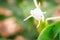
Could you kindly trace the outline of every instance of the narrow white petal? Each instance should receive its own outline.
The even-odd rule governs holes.
[[[32,15],[29,16],[22,21],[25,21],[32,17]]]
[[[33,0],[36,7],[37,9],[38,7],[37,0]]]
[[[60,16],[56,17],[47,18],[46,20],[48,21],[49,20],[60,19]]]

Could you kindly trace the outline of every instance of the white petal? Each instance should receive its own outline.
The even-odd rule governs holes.
[[[53,17],[45,19],[48,21],[49,20],[60,19],[60,16],[56,16],[58,17]]]
[[[25,21],[32,17],[32,15],[29,16],[22,21]]]
[[[37,0],[33,0],[36,8],[38,8]]]

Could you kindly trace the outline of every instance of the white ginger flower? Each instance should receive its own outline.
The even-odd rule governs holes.
[[[42,20],[44,23],[44,13],[45,13],[47,12],[42,12],[42,11],[39,7],[37,3],[37,0],[33,0],[36,7],[35,9],[30,11],[31,15],[29,16],[25,19],[23,20],[25,21],[29,19],[31,17],[32,17],[37,20],[39,21]],[[40,24],[40,21],[39,23],[37,26],[37,28]]]
[[[28,20],[31,16],[32,17],[37,20],[38,20],[39,24],[38,22],[37,29],[40,25],[40,21],[41,19],[44,23],[45,18],[44,20],[44,14],[47,12],[44,12],[40,9],[38,3],[37,5],[37,0],[33,0],[36,8],[35,9],[30,11],[31,15],[24,19],[24,21]],[[51,20],[57,19],[60,18],[60,16],[56,17],[47,18],[46,21]]]

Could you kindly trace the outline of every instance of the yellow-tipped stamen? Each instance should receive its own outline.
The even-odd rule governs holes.
[[[41,5],[39,1],[38,7],[40,8]]]
[[[37,29],[40,25],[40,21],[38,21]]]

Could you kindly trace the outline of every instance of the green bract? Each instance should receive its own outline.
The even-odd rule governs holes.
[[[60,40],[59,38],[60,30],[60,21],[55,23],[51,25],[50,25],[42,30],[37,40]]]

